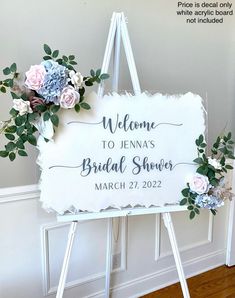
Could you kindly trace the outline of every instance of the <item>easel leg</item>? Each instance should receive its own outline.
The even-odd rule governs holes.
[[[62,298],[65,286],[66,279],[67,275],[70,258],[74,240],[74,238],[78,222],[76,221],[75,221],[71,223],[69,232],[68,236],[68,240],[65,254],[61,272],[59,283],[57,291],[56,298]]]
[[[177,243],[175,235],[174,227],[172,222],[170,213],[168,212],[164,213],[163,212],[163,217],[164,223],[168,231],[169,237],[171,244],[172,249],[178,273],[183,294],[184,298],[190,298],[190,296],[183,268],[181,260]]]
[[[109,298],[110,294],[110,281],[112,266],[112,230],[113,226],[112,222],[112,218],[108,218],[107,238],[106,256],[106,266],[105,291],[105,298]]]

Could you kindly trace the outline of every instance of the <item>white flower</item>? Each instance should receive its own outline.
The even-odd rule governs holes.
[[[208,163],[216,169],[219,170],[223,169],[222,168],[222,167],[220,163],[217,159],[209,157],[208,158]]]
[[[72,70],[72,71],[69,72],[70,79],[76,90],[80,88],[79,87],[83,86],[82,85],[83,79],[83,77],[80,72],[74,73],[76,72]]]
[[[13,101],[13,105],[14,103],[13,108],[18,111],[21,116],[28,113],[32,113],[33,112],[30,106],[30,102],[28,101],[24,101],[24,100],[20,98],[21,99],[14,99]]]
[[[189,181],[189,186],[191,191],[196,193],[198,194],[202,194],[207,193],[210,187],[209,181],[208,177],[200,174],[195,174],[192,178],[190,182]]]

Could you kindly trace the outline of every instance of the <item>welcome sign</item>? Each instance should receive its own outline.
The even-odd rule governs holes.
[[[49,208],[61,213],[72,208],[79,210],[98,211],[110,207],[119,208],[127,206],[161,206],[178,203],[181,198],[181,192],[190,176],[195,173],[195,166],[192,161],[197,155],[195,139],[205,131],[205,123],[202,99],[197,95],[190,93],[180,96],[164,96],[160,94],[150,95],[143,93],[137,96],[112,94],[99,99],[94,93],[89,97],[90,111],[83,111],[78,114],[72,111],[64,110],[61,116],[60,126],[53,140],[47,143],[40,139],[38,143],[40,152],[39,161],[42,170],[40,187],[41,191],[41,200],[45,208]]]

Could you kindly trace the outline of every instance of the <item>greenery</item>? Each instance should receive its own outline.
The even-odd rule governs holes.
[[[44,101],[44,98],[34,90],[29,90],[24,86],[20,87],[22,92],[15,92],[15,86],[18,86],[17,77],[18,79],[17,66],[15,62],[11,66],[3,69],[3,74],[8,77],[4,80],[0,80],[0,92],[5,93],[9,91],[13,101],[18,99],[26,102],[30,102],[30,112],[21,113],[17,109],[13,108],[9,111],[10,119],[0,122],[0,134],[3,133],[7,141],[5,149],[0,151],[0,157],[9,158],[12,162],[17,156],[27,156],[25,145],[28,143],[34,146],[37,145],[36,133],[38,130],[35,123],[41,116],[44,121],[51,121],[55,129],[59,126],[59,117],[57,113],[62,108],[58,105],[51,102]],[[91,109],[90,105],[85,102],[86,96],[85,97],[86,87],[92,86],[96,83],[101,83],[101,81],[109,78],[109,75],[105,73],[101,73],[101,69],[95,70],[92,69],[89,76],[83,77],[81,86],[76,90],[80,96],[79,102],[73,107],[78,114],[82,109],[87,110]],[[73,70],[76,74],[74,67],[77,63],[74,55],[64,56],[66,55],[59,56],[59,50],[53,50],[45,43],[43,47],[46,55],[43,58],[43,60],[52,60],[65,67],[70,71]],[[30,91],[38,99],[37,104],[33,104],[32,100],[30,96]],[[49,141],[46,138],[45,141]]]
[[[208,191],[209,196],[213,191],[213,189],[220,187],[220,184],[228,170],[232,170],[234,168],[227,162],[229,158],[230,159],[235,159],[233,152],[233,147],[234,143],[231,132],[226,135],[218,136],[216,141],[213,145],[211,149],[211,156],[207,157],[206,151],[207,149],[207,145],[203,135],[198,136],[200,137],[195,141],[197,147],[198,157],[194,161],[198,166],[196,172],[207,177],[209,181],[211,187]],[[200,214],[200,206],[195,203],[195,200],[198,194],[190,189],[189,183],[187,183],[187,187],[182,190],[183,199],[180,201],[180,205],[188,205],[189,215],[190,219],[193,219],[196,215]],[[215,167],[211,164],[209,160],[214,160],[219,165]],[[217,211],[215,208],[210,209],[213,215],[216,215]]]

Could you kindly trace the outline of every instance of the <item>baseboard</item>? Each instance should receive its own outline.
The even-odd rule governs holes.
[[[175,283],[179,281],[177,274],[176,268],[175,266],[171,266],[160,271],[145,275],[135,279],[126,282],[115,286],[111,289],[111,293],[113,298],[117,297],[124,298],[137,298],[165,287]],[[225,250],[220,250],[198,257],[197,257],[183,263],[184,271],[187,278],[191,277],[223,265],[225,262]],[[85,298],[100,298],[104,297],[104,291],[100,291],[87,296]]]

